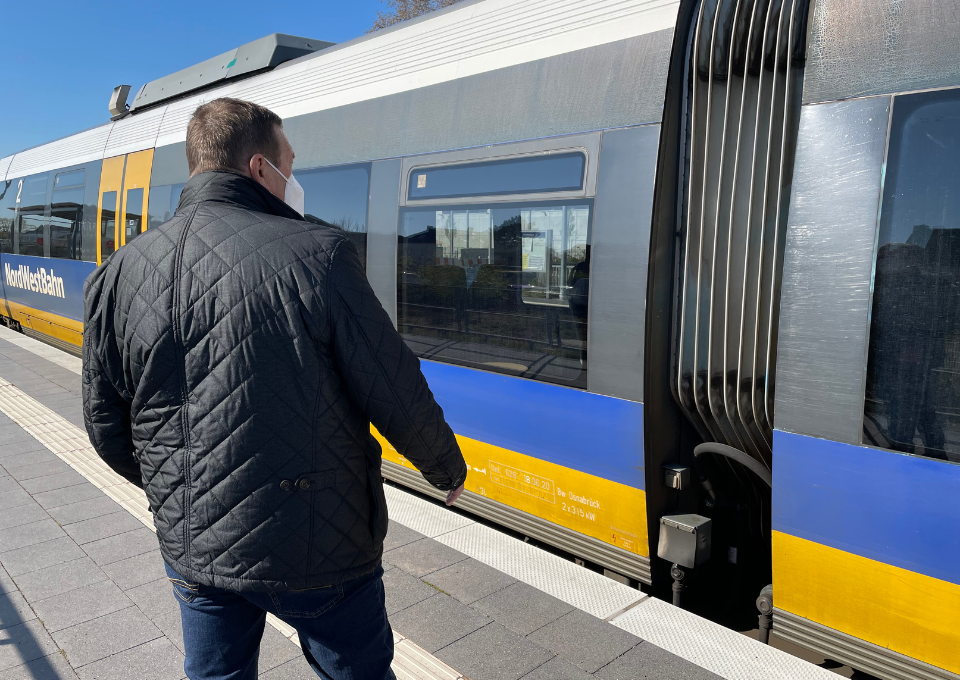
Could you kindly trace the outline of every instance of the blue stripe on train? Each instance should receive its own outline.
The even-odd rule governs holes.
[[[942,461],[877,449],[775,431],[773,467],[773,529],[858,555],[960,585],[960,466]]]
[[[643,426],[643,404],[564,387],[429,361],[422,361],[422,369],[451,426],[457,434],[640,489],[644,489]]]
[[[96,268],[96,263],[70,260],[8,254],[1,254],[0,259],[0,280],[4,297],[8,300],[35,309],[78,321],[83,320],[83,286],[86,279]]]

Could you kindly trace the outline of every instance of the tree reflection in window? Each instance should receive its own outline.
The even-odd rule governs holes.
[[[584,201],[522,205],[488,205],[409,209],[402,212],[398,253],[398,327],[411,348],[421,357],[577,387],[586,387],[587,355],[587,323],[591,202]]]

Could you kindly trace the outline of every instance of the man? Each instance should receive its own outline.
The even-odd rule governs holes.
[[[190,174],[174,217],[116,252],[88,279],[84,294],[83,395],[85,424],[94,448],[112,468],[147,492],[169,578],[181,605],[187,674],[191,680],[253,679],[267,611],[296,627],[306,659],[321,678],[375,680],[391,678],[392,636],[386,616],[380,564],[387,514],[380,470],[380,447],[370,433],[370,422],[453,503],[462,490],[467,469],[455,439],[419,370],[419,363],[394,328],[367,281],[355,247],[338,228],[311,224],[302,219],[302,191],[292,174],[294,154],[277,116],[262,106],[220,98],[198,108],[188,126],[186,150]]]

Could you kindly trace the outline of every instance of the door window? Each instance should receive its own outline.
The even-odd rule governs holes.
[[[863,426],[863,442],[900,451],[960,462],[960,89],[900,96],[894,102],[878,240]]]

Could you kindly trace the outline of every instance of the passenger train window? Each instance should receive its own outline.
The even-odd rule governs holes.
[[[504,195],[580,190],[583,186],[586,156],[579,152],[572,152],[425,168],[416,168],[411,171],[408,183],[408,199],[421,199]]]
[[[960,89],[898,96],[894,104],[877,251],[863,428],[863,442],[900,451],[960,462]]]
[[[25,179],[20,198],[17,220],[17,237],[20,254],[40,257],[44,256],[44,235],[46,204],[46,195],[48,176],[45,172]]]
[[[50,256],[56,258],[81,260],[84,189],[85,170],[72,171],[55,175],[51,205],[50,232]]]
[[[13,253],[14,247],[14,226],[16,214],[16,202],[21,180],[17,179],[10,179],[0,183],[0,253]]]
[[[370,164],[353,165],[303,170],[296,170],[295,174],[305,193],[305,218],[316,223],[324,222],[338,226],[345,231],[360,253],[361,262],[366,266],[366,246],[367,214],[370,174]]]
[[[101,247],[101,261],[113,253],[116,249],[116,238],[115,234],[117,203],[117,191],[112,191],[103,193],[101,203],[100,231]]]
[[[128,243],[142,233],[143,203],[143,196],[144,192],[143,188],[127,190],[126,195],[124,210],[125,215],[124,220],[124,243]]]
[[[587,318],[591,201],[577,201],[522,204],[490,204],[402,210],[400,221],[398,257],[398,328],[409,346],[421,357],[580,388],[586,388],[587,354]]]
[[[148,225],[151,229],[161,225],[173,217],[176,211],[184,183],[170,185],[154,186],[150,187],[148,217]]]

